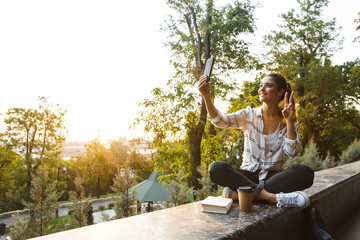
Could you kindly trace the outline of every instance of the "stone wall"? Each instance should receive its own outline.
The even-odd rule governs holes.
[[[309,208],[302,209],[298,208],[281,208],[265,203],[254,203],[251,213],[239,212],[238,204],[234,203],[228,214],[202,213],[200,202],[195,202],[176,207],[153,212],[76,229],[41,237],[35,239],[41,240],[104,239],[112,240],[125,239],[182,239],[186,240],[197,239],[249,239],[253,240],[260,239],[308,239],[309,217],[308,218]],[[314,186],[304,191],[310,196],[311,202],[316,205],[325,221],[326,229],[330,234],[336,230],[338,226],[348,218],[355,207],[360,201],[360,161],[315,173]]]

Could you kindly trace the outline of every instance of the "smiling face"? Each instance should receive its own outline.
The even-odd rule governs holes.
[[[283,89],[279,90],[278,91],[278,87],[275,81],[269,76],[265,76],[261,82],[258,92],[260,99],[261,102],[265,102],[268,103],[273,102],[277,104],[278,103],[280,98],[284,91]]]

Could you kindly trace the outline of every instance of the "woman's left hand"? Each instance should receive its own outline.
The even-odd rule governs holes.
[[[291,92],[290,98],[288,98],[288,92],[286,92],[284,98],[284,107],[282,111],[282,114],[286,121],[294,121],[295,119],[295,103],[293,99],[294,92]]]

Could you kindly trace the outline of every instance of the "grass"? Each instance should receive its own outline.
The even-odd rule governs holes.
[[[61,223],[65,221],[69,218],[69,215],[64,215],[66,216],[62,216],[57,218],[52,219],[50,222],[51,225],[55,225]]]

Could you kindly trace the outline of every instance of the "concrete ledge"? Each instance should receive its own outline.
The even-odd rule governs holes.
[[[236,202],[227,215],[208,213],[202,213],[200,202],[196,202],[172,208],[103,223],[40,237],[33,239],[44,240],[49,239],[53,240],[92,239],[165,239],[238,239],[306,239],[307,209],[291,208],[281,208],[265,203],[255,203],[251,212],[247,213],[240,212]],[[325,221],[329,233],[333,232],[349,215],[360,199],[360,161],[334,168],[321,171],[315,173],[314,185],[309,189],[305,190],[309,195],[313,203],[315,202]]]

